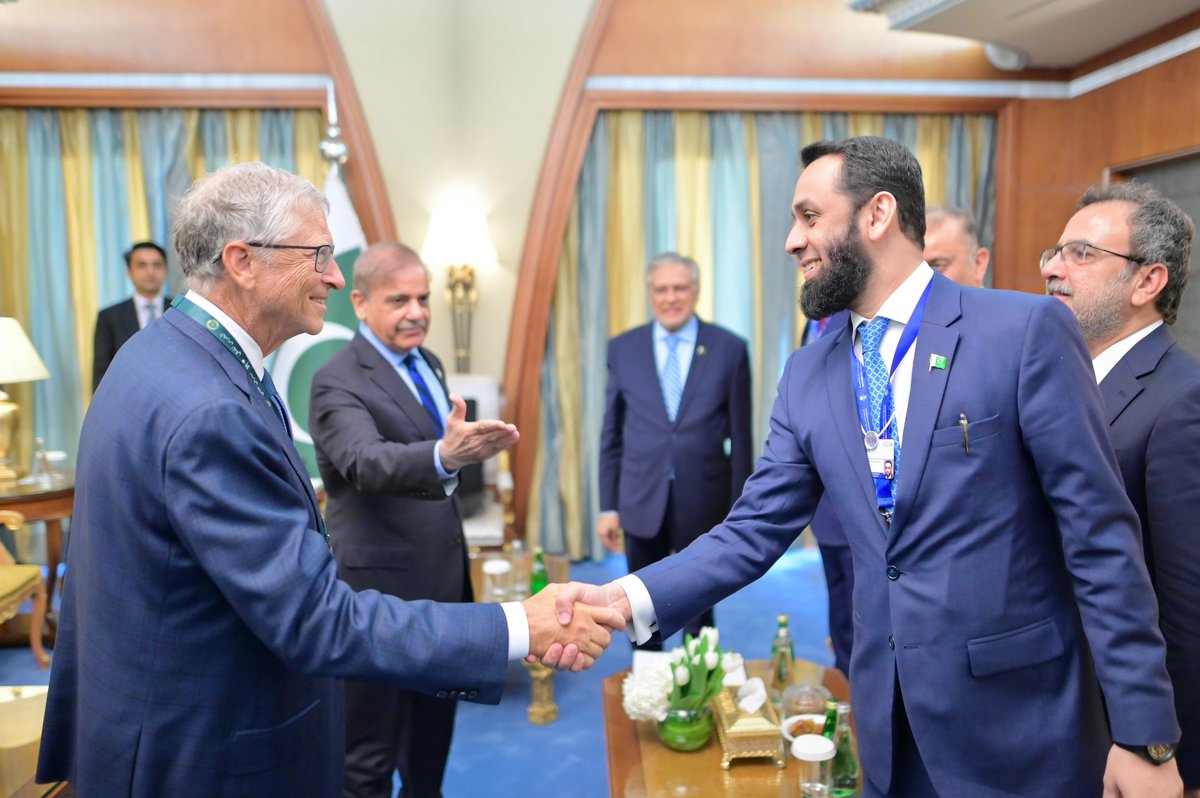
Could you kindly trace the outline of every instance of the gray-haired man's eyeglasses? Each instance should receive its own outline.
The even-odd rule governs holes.
[[[301,245],[269,244],[258,242],[245,242],[247,246],[274,249],[295,249],[312,251],[314,256],[314,268],[317,273],[322,274],[327,270],[329,264],[333,259],[333,247],[327,244],[321,245]],[[214,259],[213,263],[219,262],[221,258],[220,252]]]

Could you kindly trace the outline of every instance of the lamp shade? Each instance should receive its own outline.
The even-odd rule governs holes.
[[[50,375],[45,365],[17,320],[9,317],[0,317],[0,350],[3,354],[0,358],[0,385],[48,379]]]
[[[486,216],[481,203],[463,195],[449,198],[438,206],[431,217],[426,238],[420,254],[423,261],[430,267],[441,267],[453,265],[490,266],[498,263],[498,256],[490,235]]]

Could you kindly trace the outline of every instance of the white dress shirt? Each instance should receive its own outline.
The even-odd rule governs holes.
[[[905,325],[910,319],[922,294],[934,275],[932,268],[922,262],[912,273],[882,304],[877,314],[891,320],[880,343],[880,353],[889,369]],[[627,629],[630,639],[639,644],[644,643],[657,629],[657,620],[650,595],[644,584],[637,575],[631,574],[615,580],[625,591],[631,606],[632,622]],[[893,400],[896,413],[897,433],[902,442],[916,348],[914,342],[892,375]],[[862,361],[862,347],[857,332],[858,324],[866,319],[852,311],[850,322],[855,337],[854,346],[856,356]]]
[[[149,299],[140,294],[135,293],[133,299],[139,322],[139,330],[145,328],[155,319],[161,316],[164,311],[164,295],[160,292],[155,298]]]
[[[189,290],[185,297],[207,312],[223,325],[241,347],[260,381],[264,373],[264,359],[261,348],[247,332],[211,301],[194,291]],[[530,641],[528,618],[521,602],[503,602],[501,606],[508,629],[508,660],[521,660],[529,653]]]
[[[1097,383],[1101,383],[1115,365],[1140,341],[1164,323],[1161,318],[1111,345],[1096,356],[1092,361]]]

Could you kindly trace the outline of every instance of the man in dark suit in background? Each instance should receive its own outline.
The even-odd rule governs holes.
[[[453,494],[460,467],[482,461],[517,442],[517,428],[499,421],[466,422],[463,398],[446,394],[441,361],[423,345],[431,318],[429,273],[416,252],[398,242],[372,244],[355,262],[351,299],[361,324],[352,342],[316,372],[311,391],[310,430],[328,497],[327,514],[339,576],[357,590],[373,589],[408,600],[472,601],[472,591],[460,512]],[[346,681],[347,750],[343,794],[347,798],[386,798],[392,794],[393,771],[399,768],[405,798],[439,796],[453,731],[456,703],[413,691],[366,682]]]
[[[554,587],[520,603],[475,605],[408,602],[373,591],[356,592],[338,578],[312,483],[290,437],[290,422],[263,359],[294,334],[320,332],[329,294],[345,284],[332,253],[325,197],[306,180],[262,163],[226,166],[196,183],[180,202],[172,235],[190,291],[120,352],[84,420],[79,449],[69,566],[43,728],[37,778],[43,783],[69,779],[78,795],[190,798],[218,796],[337,796],[345,759],[342,678],[373,679],[455,700],[500,701],[508,660],[546,653],[552,641],[575,639],[589,657],[600,654],[608,633],[587,623],[567,633],[554,616]],[[615,629],[624,626],[614,612],[606,617]],[[171,380],[161,379],[165,362],[173,368]]]
[[[137,332],[162,315],[172,298],[162,293],[167,273],[166,254],[162,247],[150,240],[134,244],[124,256],[127,267],[127,274],[135,289],[134,297],[103,309],[98,314],[94,338],[93,375],[93,393],[111,362],[118,349]]]
[[[824,495],[838,511],[853,551],[855,636],[850,675],[866,796],[1095,798],[1099,795],[1177,797],[1182,786],[1170,754],[1179,737],[1153,589],[1140,550],[1136,513],[1123,491],[1085,343],[1068,308],[1046,296],[960,287],[923,263],[924,190],[919,163],[903,145],[883,138],[860,137],[805,146],[792,209],[794,221],[786,245],[806,277],[800,302],[807,317],[821,318],[849,308],[851,324],[794,353],[784,370],[763,456],[726,520],[678,554],[601,588],[576,584],[559,595],[560,611],[568,614],[572,598],[606,601],[632,620],[635,639],[674,632],[693,615],[761,576],[787,550]]]
[[[629,569],[637,570],[683,548],[722,518],[739,495],[752,467],[750,380],[747,346],[741,338],[722,328],[700,321],[695,315],[699,276],[696,261],[673,252],[652,258],[647,270],[649,297],[655,321],[615,337],[609,344],[606,412],[601,435],[599,472],[601,509],[596,528],[602,543],[615,552],[623,527]],[[709,606],[683,626],[694,637],[702,626],[713,624],[713,611]],[[641,647],[661,650],[661,638],[655,636]]]
[[[1140,518],[1145,559],[1160,603],[1159,624],[1167,644],[1167,666],[1175,691],[1175,703],[1182,732],[1178,753],[1179,767],[1189,798],[1200,798],[1200,470],[1195,461],[1200,448],[1200,362],[1175,343],[1166,326],[1175,322],[1187,283],[1194,224],[1179,207],[1148,186],[1132,183],[1088,189],[1055,247],[1044,251],[1041,263],[1048,293],[1061,299],[1076,314],[1089,348],[1125,488]]]
[[[929,208],[926,214],[926,232],[924,242],[923,257],[932,268],[960,285],[971,287],[982,287],[987,272],[990,256],[989,250],[979,244],[978,226],[974,217],[968,210],[947,206]]]

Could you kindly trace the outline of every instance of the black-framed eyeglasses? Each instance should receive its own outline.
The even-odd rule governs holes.
[[[1142,266],[1146,263],[1145,259],[1123,254],[1084,242],[1070,242],[1046,249],[1040,254],[1039,268],[1044,269],[1049,262],[1056,256],[1060,256],[1068,266],[1081,266],[1090,265],[1102,256],[1099,253],[1115,256]]]
[[[323,274],[332,260],[334,251],[332,245],[327,244],[319,245],[300,245],[270,244],[259,242],[245,242],[247,246],[274,249],[289,249],[308,250],[313,252],[314,260],[314,269],[319,274]],[[221,252],[214,258],[213,263],[219,262],[221,258]]]

